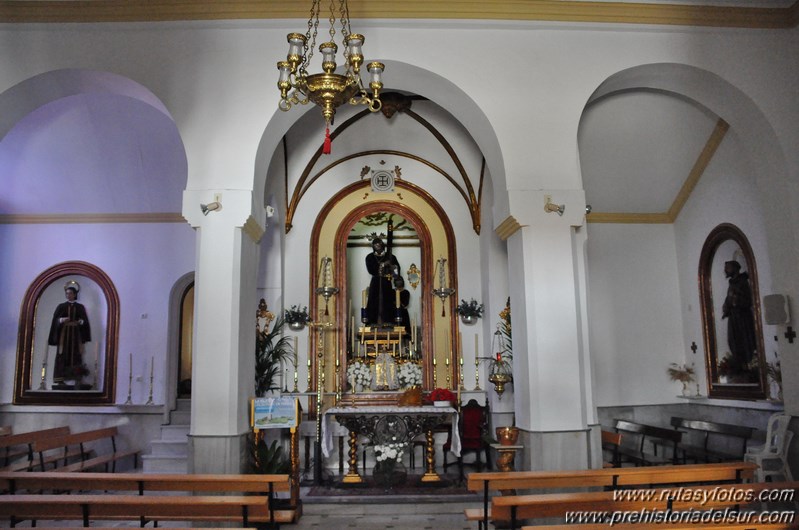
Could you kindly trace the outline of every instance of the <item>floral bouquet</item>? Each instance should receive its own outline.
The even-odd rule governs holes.
[[[291,323],[307,323],[311,321],[308,311],[307,306],[292,305],[290,308],[284,311],[284,318],[286,322]]]
[[[417,363],[411,362],[406,362],[399,367],[398,373],[398,377],[401,388],[410,388],[422,385],[422,369]]]
[[[385,444],[378,444],[374,446],[377,463],[384,462],[391,460],[396,461],[400,461],[408,444],[405,443],[392,442]]]
[[[370,387],[372,380],[372,373],[370,367],[365,363],[356,361],[350,364],[347,368],[347,380],[354,392],[361,392]]]
[[[481,318],[482,316],[484,306],[475,299],[471,298],[468,302],[463,298],[457,308],[457,313],[463,316]]]
[[[431,392],[428,399],[432,402],[440,401],[453,402],[458,398],[452,391],[444,388],[436,388]]]

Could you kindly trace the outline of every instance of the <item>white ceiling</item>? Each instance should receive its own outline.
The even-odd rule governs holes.
[[[638,91],[618,94],[596,100],[586,110],[582,119],[578,140],[583,181],[588,203],[592,205],[593,212],[616,213],[664,213],[668,211],[686,180],[716,125],[717,117],[692,103],[675,95],[652,91]]]

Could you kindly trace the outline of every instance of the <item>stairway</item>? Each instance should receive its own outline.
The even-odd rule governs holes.
[[[188,449],[187,436],[189,432],[190,424],[191,403],[190,399],[177,399],[177,409],[171,412],[169,425],[161,425],[161,438],[150,441],[151,449],[150,454],[141,455],[142,464],[144,473],[187,473]]]

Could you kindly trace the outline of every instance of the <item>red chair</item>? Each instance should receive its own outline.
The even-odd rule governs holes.
[[[464,480],[463,465],[464,467],[463,456],[470,451],[476,454],[475,461],[465,465],[475,465],[480,472],[484,466],[481,460],[481,452],[484,452],[487,469],[492,469],[489,453],[490,448],[489,437],[489,421],[490,413],[488,403],[484,406],[480,405],[475,399],[470,399],[468,403],[462,406],[460,411],[458,425],[461,441],[461,455],[457,459],[460,480]],[[455,462],[449,463],[446,458],[451,449],[451,430],[443,447],[444,457],[444,469]]]

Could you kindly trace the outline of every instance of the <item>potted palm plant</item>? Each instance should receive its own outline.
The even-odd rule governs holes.
[[[278,316],[270,332],[257,333],[256,342],[255,383],[255,393],[257,397],[263,397],[267,392],[280,389],[278,377],[283,363],[291,359],[293,351],[290,345],[288,336],[282,336],[282,329],[286,321]]]

